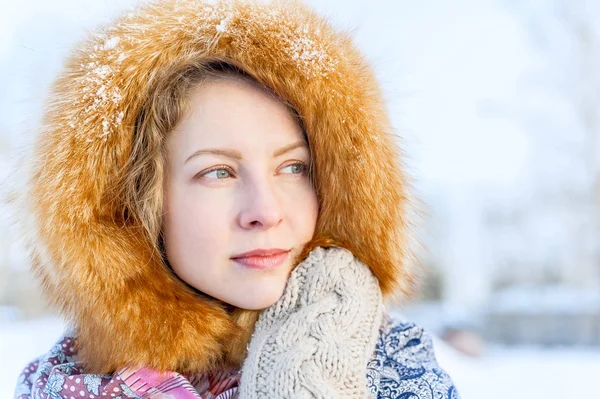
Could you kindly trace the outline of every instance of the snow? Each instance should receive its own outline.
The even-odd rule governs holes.
[[[600,374],[600,349],[554,349],[550,350],[533,347],[507,348],[499,347],[489,348],[482,359],[464,358],[438,340],[434,340],[439,364],[451,375],[460,394],[463,399],[531,399],[538,398],[551,399],[595,397],[597,390],[595,380]]]
[[[301,29],[297,29],[292,40],[286,36],[281,37],[285,44],[285,49],[291,59],[295,61],[299,68],[306,74],[310,76],[320,75],[325,76],[336,67],[337,61],[329,55],[327,51],[314,40],[306,27]]]
[[[219,24],[216,27],[217,32],[224,33],[227,31],[227,27],[229,23],[229,21],[226,17],[225,19],[221,20]]]
[[[115,48],[116,46],[120,41],[120,37],[116,36],[107,40],[103,46],[103,49],[106,50],[111,50]]]
[[[592,350],[564,349],[547,350],[533,347],[521,348],[511,348],[495,347],[488,349],[484,357],[477,359],[465,357],[434,336],[434,345],[438,362],[452,377],[463,399],[532,399],[536,398],[555,399],[585,397],[589,398],[597,390],[595,380],[600,374],[600,349]],[[57,318],[45,318],[40,320],[3,322],[0,329],[0,398],[11,398],[17,379],[22,368],[31,360],[49,350],[63,332],[63,324]]]

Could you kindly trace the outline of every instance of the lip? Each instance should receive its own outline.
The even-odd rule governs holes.
[[[283,264],[287,258],[290,250],[278,249],[259,249],[247,252],[231,257],[231,259],[244,266],[249,268],[262,270],[267,269],[273,269]]]

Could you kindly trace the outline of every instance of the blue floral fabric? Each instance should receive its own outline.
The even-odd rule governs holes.
[[[395,320],[386,314],[380,332],[379,338],[374,355],[368,365],[367,374],[368,387],[374,399],[461,399],[449,375],[439,366],[435,357],[432,339],[424,329],[410,322],[399,320]]]

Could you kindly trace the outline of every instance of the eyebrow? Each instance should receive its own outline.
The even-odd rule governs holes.
[[[231,149],[217,148],[210,148],[198,150],[191,154],[186,160],[184,164],[194,157],[201,155],[216,155],[223,156],[237,160],[241,160],[243,158],[240,152],[236,150]],[[292,144],[283,147],[273,152],[273,157],[277,157],[282,155],[299,147],[307,147],[307,143],[304,141],[299,141]]]

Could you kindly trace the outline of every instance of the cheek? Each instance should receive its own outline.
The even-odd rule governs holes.
[[[300,187],[296,190],[288,191],[286,203],[288,216],[292,221],[295,231],[299,233],[299,238],[306,241],[312,238],[316,224],[319,208],[317,196],[311,185],[307,184]]]
[[[225,241],[229,224],[228,205],[221,196],[208,192],[202,192],[193,188],[187,191],[170,193],[166,199],[166,208],[168,213],[164,215],[165,225],[165,240],[172,249],[189,253],[196,253],[202,250],[205,254],[206,248],[214,248]]]

